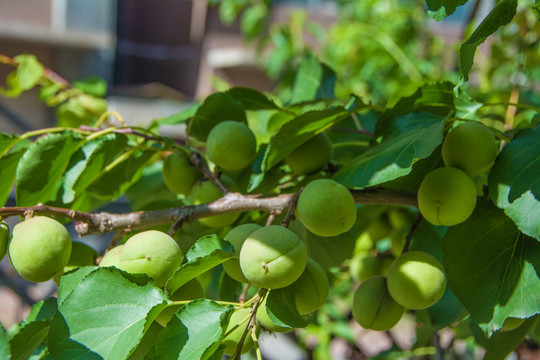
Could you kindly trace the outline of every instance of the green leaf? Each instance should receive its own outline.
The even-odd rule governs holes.
[[[78,96],[70,98],[56,109],[56,116],[58,120],[58,126],[65,127],[71,127],[76,128],[82,125],[88,125],[102,114],[107,111],[108,105],[107,100],[90,95],[82,94]]]
[[[233,256],[232,252],[232,248],[230,244],[220,239],[215,235],[207,235],[199,239],[188,251],[185,256],[187,262],[180,267],[166,285],[167,293],[173,293],[190,280],[204,273],[227,260]]]
[[[19,161],[16,173],[16,180],[17,182],[16,193],[17,202],[18,206],[32,206],[56,199],[56,196],[61,186],[61,182],[62,176],[69,163],[71,157],[83,140],[79,135],[73,132],[67,131],[66,132],[50,134],[43,136],[30,146]]]
[[[489,191],[493,201],[513,220],[522,232],[537,239],[540,239],[540,181],[540,146],[540,124],[533,129],[529,129],[517,134],[511,142],[506,144],[498,156],[488,178]]]
[[[235,100],[242,104],[245,110],[281,110],[281,108],[277,105],[263,93],[253,89],[242,87],[233,87],[224,93],[228,95]]]
[[[447,81],[426,84],[418,88],[416,92],[410,96],[401,98],[392,108],[388,109],[382,114],[381,119],[377,122],[376,133],[379,134],[389,127],[386,124],[392,117],[401,114],[402,115],[421,111],[444,117],[448,115],[454,108],[454,93],[453,91],[454,85]]]
[[[29,90],[33,88],[39,81],[43,75],[44,69],[43,65],[37,60],[36,56],[30,55],[25,54],[14,57],[14,60],[18,62],[17,73],[17,78],[19,86],[23,90]]]
[[[484,337],[482,342],[484,347],[486,348],[486,353],[483,360],[503,360],[520,345],[530,329],[537,323],[539,318],[537,317],[526,320],[524,323],[514,330],[497,332],[490,337],[489,339]]]
[[[468,2],[468,0],[426,0],[427,3],[429,16],[438,21],[442,20],[455,12],[456,8]]]
[[[301,328],[306,327],[308,323],[297,310],[293,290],[286,286],[285,288],[273,289],[269,292],[266,302],[266,307],[268,315],[276,325],[281,326],[295,328]]]
[[[57,310],[57,302],[56,298],[48,298],[50,299],[43,300],[33,305],[30,312],[27,317],[23,320],[22,325],[24,325],[36,321],[51,320],[54,316]]]
[[[83,193],[90,184],[102,175],[104,170],[127,146],[127,137],[122,134],[107,134],[86,142],[72,157],[64,175],[62,201],[67,204],[72,202],[79,195]]]
[[[178,113],[169,116],[164,118],[157,121],[160,125],[174,125],[183,123],[194,117],[200,105],[198,104],[193,104]]]
[[[10,98],[15,98],[21,95],[23,91],[18,81],[17,75],[17,71],[15,70],[11,72],[6,76],[6,83],[7,87],[0,87],[0,95]]]
[[[81,90],[90,95],[98,97],[104,97],[107,93],[107,88],[108,86],[106,80],[98,76],[89,76],[84,79],[73,82],[74,87]]]
[[[336,107],[330,109],[315,111],[309,111],[295,118],[284,124],[276,134],[272,137],[264,157],[261,167],[263,171],[267,171],[284,159],[289,153],[319,133],[351,115],[342,107]]]
[[[188,125],[188,134],[203,142],[206,141],[208,134],[214,126],[223,121],[232,120],[246,123],[247,121],[245,111],[241,103],[226,93],[215,93],[206,98],[204,102],[200,106]]]
[[[17,136],[0,133],[0,179],[3,179],[0,183],[0,206],[3,206],[6,202],[12,190],[15,179],[18,164],[21,157],[31,144],[31,141],[25,139],[21,141]]]
[[[534,11],[536,15],[538,20],[540,21],[540,0],[536,0],[535,3],[535,5],[533,7],[533,11]]]
[[[133,352],[126,360],[143,360],[145,356],[155,344],[159,335],[163,329],[163,328],[157,321],[153,321],[145,333],[141,340],[139,344]]]
[[[240,24],[242,32],[246,40],[250,40],[254,38],[261,33],[262,30],[267,26],[268,18],[270,15],[269,8],[262,2],[249,7],[242,15]]]
[[[50,319],[39,321],[35,321],[27,324],[16,333],[9,341],[12,360],[27,360],[46,339],[48,334],[51,321]]]
[[[459,67],[464,81],[468,81],[469,77],[469,73],[472,67],[475,53],[478,46],[485,41],[486,38],[495,32],[498,28],[507,24],[512,20],[516,13],[517,5],[517,0],[500,0],[466,41],[460,46],[459,53]]]
[[[218,348],[225,334],[229,320],[234,308],[230,307],[224,307],[213,301],[205,299],[199,299],[191,302],[185,305],[178,310],[166,327],[159,335],[155,345],[146,356],[144,360],[188,360],[209,359]]]
[[[301,61],[297,71],[292,90],[292,96],[291,103],[297,103],[326,98],[334,98],[334,90],[333,90],[336,78],[335,73],[325,65],[320,63],[317,57],[312,53],[308,53]]]
[[[108,199],[114,199],[122,194],[141,177],[145,166],[152,158],[157,153],[153,150],[147,149],[133,149],[125,152],[121,155],[112,163],[107,165],[100,174],[91,184],[87,186],[86,190],[99,198]],[[101,156],[104,154],[97,153]]]
[[[6,332],[2,326],[0,326],[0,358],[2,359],[9,360],[11,359],[8,341],[8,336]]]
[[[411,172],[413,165],[419,160],[428,157],[443,140],[443,128],[444,122],[439,118],[427,120],[423,128],[411,130],[389,138],[381,143],[371,148],[347,164],[336,173],[333,177],[334,180],[350,188],[358,188],[376,185],[404,176]]]
[[[51,323],[51,329],[48,340],[49,349],[53,358],[68,359],[125,359],[138,344],[155,316],[165,307],[166,299],[162,293],[148,276],[128,274],[113,267],[94,268],[88,275],[86,269],[82,270],[85,276],[79,282],[60,303],[58,311]]]
[[[483,327],[484,331],[488,334],[500,328],[507,317],[527,318],[540,312],[540,280],[536,269],[540,269],[540,243],[533,239],[519,232],[514,223],[499,209],[487,200],[479,198],[475,211],[467,221],[461,224],[451,227],[443,240],[444,262],[450,288],[476,321]]]

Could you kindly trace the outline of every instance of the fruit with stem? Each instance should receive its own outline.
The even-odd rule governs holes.
[[[304,175],[313,173],[321,169],[326,165],[327,165],[331,158],[333,153],[332,145],[328,136],[324,133],[320,133],[307,141],[294,150],[286,156],[285,161],[293,173],[297,175]]]
[[[175,193],[187,196],[190,194],[193,187],[197,181],[202,177],[202,173],[192,164],[189,158],[189,155],[182,151],[175,151],[166,157],[163,163],[162,173],[164,182],[171,191]]]
[[[253,133],[248,126],[241,122],[233,121],[223,121],[213,127],[208,135],[206,149],[208,158],[219,167],[225,170],[240,170],[245,168],[253,162],[256,156],[256,139]]]

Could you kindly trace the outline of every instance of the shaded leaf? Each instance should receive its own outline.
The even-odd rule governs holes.
[[[178,113],[171,115],[156,121],[161,125],[174,125],[186,122],[194,117],[200,105],[198,104],[193,104]]]
[[[145,358],[147,360],[177,360],[184,359],[188,360],[205,359],[209,359],[218,348],[225,333],[229,320],[234,308],[230,307],[224,307],[213,301],[205,299],[199,299],[191,302],[181,307],[176,313],[166,327],[159,335],[155,345],[149,352]]]
[[[57,107],[55,113],[58,120],[58,126],[67,127],[72,127],[76,128],[82,125],[88,125],[102,114],[107,111],[108,105],[107,100],[90,95],[82,94],[78,96],[69,98],[66,102]]]
[[[459,67],[464,81],[468,81],[469,77],[469,73],[472,67],[475,53],[478,46],[485,41],[485,39],[496,31],[500,27],[507,24],[512,20],[516,13],[517,5],[517,0],[500,0],[491,11],[470,36],[460,47],[459,52]]]
[[[288,287],[285,288],[271,289],[266,300],[266,306],[267,312],[272,321],[277,325],[280,326],[295,328],[303,328],[309,323],[299,313],[297,309],[293,291]]]
[[[223,121],[230,120],[243,122],[247,122],[245,111],[241,103],[226,93],[215,93],[206,98],[204,102],[200,105],[188,126],[188,134],[203,142],[206,141],[208,134],[214,126]]]
[[[11,356],[11,360],[27,360],[46,339],[49,332],[49,328],[51,320],[49,319],[39,321],[34,321],[27,324],[16,333],[9,341]]]
[[[7,333],[1,325],[0,328],[0,357],[1,359],[10,360],[10,354],[8,341],[8,337]]]
[[[21,157],[31,144],[31,141],[25,139],[21,141],[19,138],[13,135],[4,134],[0,133],[0,155],[0,167],[0,179],[3,179],[0,183],[0,206],[3,206],[6,202],[12,190],[15,179],[18,164]]]
[[[369,149],[340,169],[332,178],[346,186],[352,188],[358,188],[376,185],[404,176],[411,172],[413,166],[419,159],[426,158],[431,155],[434,150],[443,141],[443,126],[444,122],[439,119],[427,122],[424,128],[420,129],[411,130],[390,138],[383,142]]]
[[[507,143],[498,156],[494,165],[489,174],[488,183],[491,197],[498,207],[502,208],[505,212],[517,225],[521,232],[540,240],[540,180],[540,146],[540,124],[533,128],[520,133],[508,145]]]
[[[540,279],[537,274],[540,269],[540,243],[533,239],[519,232],[515,225],[503,212],[487,200],[479,198],[475,211],[467,221],[461,224],[451,227],[443,240],[444,262],[450,288],[460,301],[484,330],[488,334],[500,328],[507,317],[527,318],[540,312]]]
[[[173,293],[190,280],[204,273],[227,260],[233,256],[232,252],[232,248],[230,244],[220,239],[215,235],[207,235],[199,239],[188,251],[185,256],[187,262],[182,265],[175,273],[171,279],[167,282],[166,287],[168,293]]]
[[[235,100],[241,103],[245,110],[282,110],[274,101],[270,99],[263,93],[253,89],[242,87],[234,87],[224,93],[231,97]]]
[[[267,171],[284,159],[289,153],[310,139],[333,125],[346,118],[351,115],[342,107],[337,107],[318,111],[309,111],[291,120],[283,125],[277,133],[273,136],[265,153],[261,167],[262,171]]]
[[[455,12],[456,8],[468,2],[468,0],[427,0],[428,12],[431,17],[437,21],[442,20]]]
[[[318,58],[312,53],[305,55],[298,67],[292,90],[292,96],[291,103],[297,103],[326,98],[334,98],[334,86],[336,79],[335,73],[325,65],[319,62]]]

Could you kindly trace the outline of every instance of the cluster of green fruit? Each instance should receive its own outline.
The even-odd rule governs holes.
[[[448,133],[444,140],[442,148],[442,156],[445,166],[432,171],[426,175],[418,190],[418,204],[420,212],[426,220],[435,225],[453,226],[465,221],[472,213],[476,205],[477,191],[475,184],[471,178],[481,175],[488,171],[494,163],[498,153],[497,145],[494,137],[489,128],[478,122],[467,122],[457,126]]]

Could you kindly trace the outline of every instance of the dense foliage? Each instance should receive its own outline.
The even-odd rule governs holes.
[[[21,276],[35,282],[55,278],[59,295],[38,302],[25,320],[8,330],[0,329],[0,354],[11,359],[220,359],[224,354],[236,358],[248,351],[261,358],[257,341],[262,331],[293,332],[297,343],[318,359],[332,358],[331,341],[339,336],[355,354],[359,326],[376,331],[391,330],[399,321],[414,323],[415,341],[411,349],[400,349],[396,343],[378,358],[409,358],[455,350],[441,349],[437,333],[445,328],[468,344],[463,358],[472,358],[475,349],[485,348],[485,359],[503,359],[525,341],[540,342],[540,146],[538,94],[538,4],[518,7],[517,1],[501,0],[460,46],[456,59],[460,73],[441,74],[432,46],[438,41],[428,36],[418,43],[426,18],[418,5],[409,9],[391,0],[379,8],[374,1],[342,3],[340,21],[326,33],[328,43],[318,57],[306,49],[276,47],[267,70],[280,81],[275,94],[235,86],[215,93],[176,115],[156,120],[147,128],[127,127],[120,114],[107,110],[106,85],[96,79],[71,85],[30,55],[0,56],[0,62],[13,68],[0,93],[11,98],[37,86],[42,102],[55,108],[59,126],[18,135],[0,133],[0,204],[5,204],[14,185],[17,207],[0,207],[0,217],[20,216],[26,219],[10,230],[0,224],[0,244]],[[242,27],[253,38],[266,35],[264,24],[270,5],[225,0],[220,3],[222,15],[232,20],[243,10]],[[116,232],[105,256],[67,239],[63,225],[72,220],[79,235]],[[430,15],[440,21],[465,1],[427,1]],[[179,144],[159,132],[161,125],[185,126],[187,142]],[[132,213],[101,213],[101,208],[123,196],[129,201]],[[495,35],[490,57],[473,65],[478,44]],[[423,43],[430,55],[417,62],[411,56]],[[478,76],[477,87],[467,82],[473,73]],[[272,27],[274,41],[284,26]],[[282,41],[299,41],[290,32]],[[396,21],[386,21],[386,13],[396,14]]]

